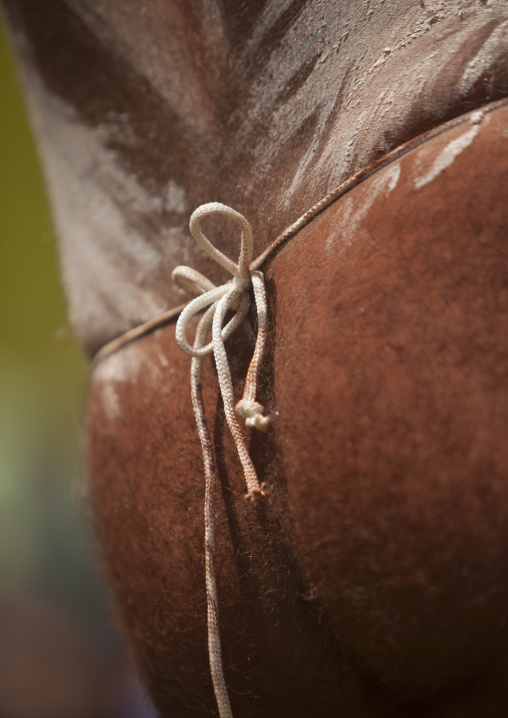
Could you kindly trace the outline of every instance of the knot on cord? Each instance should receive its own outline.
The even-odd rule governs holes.
[[[172,273],[173,280],[183,289],[197,295],[182,311],[176,326],[176,339],[182,351],[192,357],[191,371],[193,392],[200,385],[203,359],[210,354],[214,354],[227,423],[233,436],[244,472],[248,490],[247,497],[255,500],[263,493],[236,416],[243,418],[247,427],[266,432],[271,418],[264,415],[264,408],[256,399],[258,377],[266,341],[266,296],[263,273],[251,270],[253,242],[251,225],[242,214],[220,203],[207,203],[193,212],[189,226],[192,235],[205,252],[233,275],[232,279],[219,287],[191,267],[177,266]],[[246,378],[243,396],[235,407],[232,380],[224,342],[245,321],[250,305],[250,288],[254,293],[258,323],[255,347]],[[232,219],[241,229],[240,255],[237,264],[217,249],[201,231],[200,224],[203,218],[215,213]],[[187,325],[194,316],[203,310],[192,345],[187,341],[186,334]],[[234,311],[233,317],[224,325],[225,317],[228,311]],[[197,409],[195,402],[194,410],[198,419]],[[212,338],[207,341],[211,329]]]
[[[245,419],[245,425],[249,428],[254,428],[265,433],[269,427],[270,421],[270,417],[264,415],[264,407],[259,402],[250,400],[242,399],[236,404],[235,411],[240,418]]]

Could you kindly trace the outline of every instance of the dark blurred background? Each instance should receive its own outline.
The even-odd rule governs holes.
[[[77,346],[67,322],[65,304],[59,280],[56,246],[41,174],[5,34],[0,26],[0,669],[0,718],[144,718],[152,714],[128,665],[122,640],[111,626],[108,597],[97,576],[92,537],[83,520],[83,505],[77,498],[81,492],[80,438],[84,411],[88,365]]]

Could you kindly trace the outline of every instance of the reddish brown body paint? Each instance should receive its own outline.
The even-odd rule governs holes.
[[[219,537],[219,577],[226,672],[235,713],[314,715],[480,715],[488,699],[504,706],[503,681],[494,685],[508,649],[505,626],[508,592],[506,480],[506,393],[508,389],[506,242],[508,161],[503,154],[507,109],[501,108],[474,124],[466,121],[384,168],[342,198],[281,249],[265,270],[271,314],[271,345],[261,398],[276,415],[270,435],[253,438],[252,453],[270,493],[265,505],[257,511],[244,502],[241,470],[224,423],[213,366],[205,378],[207,411],[213,426],[222,484],[218,505]],[[91,397],[91,459],[102,544],[139,661],[159,704],[169,716],[173,706],[194,717],[214,704],[207,669],[202,537],[202,475],[187,385],[188,360],[176,348],[171,326],[112,355],[95,372]],[[247,338],[238,335],[230,349],[240,386],[248,350]],[[476,705],[468,697],[484,684],[486,690]]]

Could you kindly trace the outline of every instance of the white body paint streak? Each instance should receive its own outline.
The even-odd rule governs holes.
[[[116,389],[116,383],[102,383],[100,389],[100,398],[105,412],[110,422],[114,422],[120,417],[121,413],[120,404]]]
[[[139,345],[134,342],[132,344],[126,345],[123,349],[108,356],[97,364],[94,371],[94,381],[102,383],[117,383],[121,384],[131,380],[137,375],[144,366],[143,355],[139,349]]]
[[[461,92],[467,92],[481,76],[495,61],[501,53],[505,52],[508,44],[508,20],[496,27],[473,59],[469,62],[463,75],[460,86]]]
[[[474,125],[457,138],[449,142],[439,154],[436,158],[429,171],[422,176],[414,180],[414,185],[415,189],[419,189],[432,181],[442,172],[448,167],[452,165],[458,155],[467,147],[472,143],[479,130],[479,125]]]
[[[75,0],[73,4],[81,19],[106,46],[114,47],[119,56],[132,65],[168,102],[172,110],[188,128],[198,136],[204,136],[215,130],[212,106],[203,90],[203,83],[194,65],[191,45],[185,41],[185,21],[180,20],[177,5],[172,6],[173,31],[168,38],[166,25],[160,22],[158,4],[147,3],[139,13],[138,21],[134,26],[129,20],[129,8],[125,8],[121,2],[110,2],[101,7],[90,7],[88,0]],[[220,14],[213,3],[205,3],[201,5],[206,15],[207,31],[216,38],[224,35]],[[214,65],[222,60],[227,48],[227,43],[216,40],[212,45],[223,50],[221,57],[214,58]]]
[[[39,144],[43,155],[46,182],[52,202],[58,236],[63,278],[69,303],[70,317],[81,339],[85,342],[90,326],[94,333],[107,339],[170,308],[163,299],[147,291],[142,285],[161,264],[167,262],[172,267],[181,262],[183,238],[186,230],[183,219],[179,242],[168,243],[164,236],[147,238],[129,219],[152,216],[163,209],[163,201],[159,196],[151,194],[130,174],[123,169],[114,152],[105,146],[109,128],[105,126],[92,130],[77,120],[74,111],[58,98],[46,92],[35,70],[26,64],[23,68],[27,76],[31,94],[37,105],[37,113],[33,119],[38,135],[45,140]],[[171,189],[173,201],[182,206],[185,197],[176,184]]]
[[[99,388],[101,401],[105,412],[110,421],[114,421],[120,417],[121,411],[120,402],[117,393],[117,385],[134,380],[140,370],[143,363],[141,355],[135,343],[118,352],[109,356],[97,365],[93,374],[93,381]]]
[[[173,180],[170,181],[167,186],[166,191],[165,201],[164,203],[166,211],[179,214],[183,214],[187,212],[188,206],[185,189]]]
[[[157,353],[160,363],[163,367],[167,367],[169,366],[169,362],[168,360],[163,353],[162,350],[158,349]]]
[[[340,218],[333,233],[328,238],[326,246],[328,250],[338,241],[347,246],[351,246],[357,235],[360,223],[378,199],[386,199],[391,192],[396,188],[400,177],[400,162],[394,162],[373,178],[370,182],[369,191],[364,202],[359,206],[353,195],[347,194],[341,201],[341,207]]]
[[[271,0],[266,5],[261,16],[255,26],[252,33],[245,46],[244,56],[250,55],[264,38],[271,30],[276,22],[280,17],[292,4],[293,0]]]
[[[440,76],[445,76],[461,48],[466,47],[471,37],[495,17],[494,13],[503,6],[498,2],[491,2],[488,7],[479,7],[477,0],[437,0],[422,7],[419,3],[393,2],[391,15],[380,3],[372,6],[372,22],[377,22],[375,35],[355,3],[344,3],[338,12],[336,3],[308,4],[267,58],[265,68],[253,85],[235,141],[239,147],[248,145],[257,122],[268,123],[268,131],[255,149],[256,166],[265,167],[274,162],[278,152],[312,119],[314,123],[312,135],[296,172],[284,184],[279,206],[288,207],[304,184],[306,193],[312,196],[313,186],[326,177],[328,190],[370,161],[373,138],[377,138],[382,149],[384,131],[403,128],[412,112],[417,98],[429,106],[433,105]],[[272,2],[266,6],[246,44],[241,63],[248,67],[249,60],[289,3],[282,3],[279,8]],[[503,31],[494,30],[475,63],[485,69],[503,45]],[[295,76],[324,51],[304,82],[285,102],[279,101]],[[325,148],[321,141],[338,100],[342,105]],[[429,52],[428,42],[419,50],[418,40],[430,33],[435,37],[435,51]],[[443,109],[457,100],[463,90],[445,98]],[[330,77],[342,79],[339,95],[337,83],[330,87]],[[365,102],[368,95],[379,96],[379,102]],[[330,48],[329,37],[337,37],[338,42]],[[387,78],[398,77],[395,87]],[[469,22],[461,22],[465,12]],[[384,150],[393,146],[385,143]],[[346,73],[349,62],[354,63]]]
[[[161,351],[157,350],[155,354],[145,355],[141,346],[134,342],[127,345],[117,352],[100,361],[96,366],[93,375],[93,380],[98,389],[104,409],[109,419],[113,421],[119,418],[122,410],[117,392],[117,387],[128,382],[136,382],[138,376],[143,373],[144,378],[148,378],[154,390],[158,390],[164,380],[164,374],[169,366],[169,362]]]
[[[442,38],[439,43],[439,51],[432,53],[422,53],[410,46],[423,34],[429,31],[428,26],[420,21],[415,26],[413,33],[397,43],[393,42],[393,47],[383,63],[374,62],[373,66],[358,74],[350,95],[343,108],[336,132],[331,135],[316,164],[315,171],[330,177],[329,186],[334,186],[368,162],[371,149],[371,136],[383,136],[383,127],[390,126],[391,130],[405,125],[414,107],[415,98],[428,99],[429,106],[433,100],[434,86],[441,73],[445,74],[451,58],[463,44],[467,43],[470,35],[485,23],[486,19],[478,18],[477,22],[471,23],[463,29]],[[369,109],[359,112],[358,103],[369,92],[379,96],[378,102],[369,103]],[[398,78],[396,86],[392,86],[385,79],[387,72]],[[380,142],[380,149],[387,151],[394,146]],[[448,97],[448,102],[453,102],[454,97]]]

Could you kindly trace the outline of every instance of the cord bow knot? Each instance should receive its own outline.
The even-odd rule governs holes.
[[[176,326],[176,340],[183,352],[191,356],[191,381],[194,410],[199,429],[198,412],[202,412],[202,404],[196,398],[200,388],[203,358],[209,354],[214,354],[227,423],[234,439],[243,470],[248,490],[247,497],[256,501],[263,493],[236,416],[245,419],[246,427],[266,431],[270,422],[270,417],[264,415],[264,408],[256,399],[258,376],[266,341],[266,296],[263,274],[250,268],[252,260],[253,242],[251,225],[242,214],[220,203],[209,203],[199,207],[191,216],[189,227],[192,235],[205,252],[233,275],[231,280],[217,287],[208,279],[195,270],[185,266],[176,267],[172,274],[173,280],[183,289],[197,295],[181,313]],[[235,407],[232,380],[224,342],[244,321],[250,307],[250,289],[253,289],[257,312],[258,324],[255,347],[246,378],[243,396]],[[203,218],[213,214],[219,214],[231,218],[241,229],[240,254],[237,264],[214,246],[201,230],[200,225]],[[189,344],[186,337],[187,325],[194,316],[205,309],[198,324],[193,344]],[[234,315],[224,327],[225,316],[230,309]],[[211,341],[207,341],[211,329],[212,335]]]

